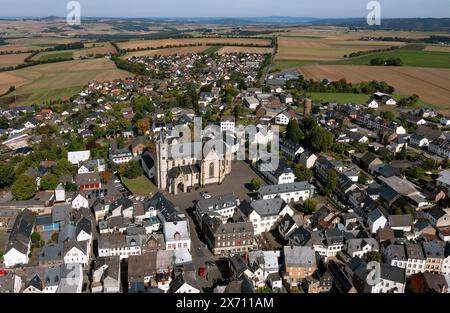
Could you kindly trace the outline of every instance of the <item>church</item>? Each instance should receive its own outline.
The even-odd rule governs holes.
[[[230,147],[222,140],[218,140],[207,137],[203,138],[201,142],[190,142],[184,143],[182,139],[178,137],[163,138],[162,135],[156,143],[156,165],[155,170],[156,182],[159,189],[168,191],[176,195],[180,192],[187,192],[199,187],[203,187],[210,184],[221,184],[225,178],[231,171],[232,152]]]

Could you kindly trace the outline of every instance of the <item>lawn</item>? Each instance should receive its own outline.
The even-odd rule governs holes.
[[[275,59],[271,69],[272,72],[280,71],[284,71],[284,70],[297,68],[308,64],[318,63],[321,61],[307,60],[291,60]]]
[[[58,59],[61,60],[72,60],[73,56],[74,50],[67,50],[65,51],[59,51],[43,52],[37,55],[34,59],[36,59],[40,61],[49,61]]]
[[[425,51],[418,49],[414,49],[406,47],[392,51],[375,53],[359,57],[327,62],[327,64],[348,65],[370,65],[370,61],[375,58],[399,58],[404,62],[404,66],[421,67],[444,68],[450,68],[450,52]]]
[[[314,92],[305,94],[314,102],[329,102],[346,103],[350,103],[361,104],[365,103],[369,100],[370,96],[365,94],[342,93],[320,93]]]
[[[133,195],[143,196],[147,196],[151,193],[153,194],[157,191],[157,187],[146,177],[145,176],[141,176],[134,179],[129,179],[125,177],[122,177],[122,182],[126,188],[130,190]]]
[[[221,46],[211,46],[209,47],[203,52],[207,55],[211,55],[217,52],[223,47]]]

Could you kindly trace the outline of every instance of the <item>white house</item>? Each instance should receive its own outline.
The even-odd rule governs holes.
[[[382,263],[380,266],[380,273],[379,282],[369,287],[369,293],[404,293],[405,289],[406,281],[405,269],[397,267]]]
[[[421,147],[426,147],[428,146],[430,142],[429,139],[423,136],[417,134],[413,134],[410,139],[410,144],[414,146]]]
[[[375,209],[368,214],[368,220],[367,218],[368,225],[372,234],[376,233],[378,230],[385,227],[387,223],[387,219],[386,218],[379,209]]]
[[[265,286],[267,282],[269,274],[278,273],[280,268],[278,261],[278,259],[280,256],[280,251],[263,251],[259,250],[249,252],[249,266],[250,268],[249,279],[251,279],[255,287],[259,288]]]
[[[169,289],[171,293],[200,293],[200,290],[196,287],[197,285],[195,275],[197,274],[194,272],[190,272],[186,271],[180,273],[170,282],[170,286]]]
[[[296,182],[292,183],[273,185],[267,185],[263,186],[258,190],[258,194],[260,199],[272,199],[278,197],[282,199],[287,203],[294,202],[303,201],[310,198],[314,196],[315,187],[308,182]]]
[[[234,132],[235,130],[235,118],[232,116],[226,116],[228,117],[224,117],[221,119],[220,126],[221,132],[227,131]]]
[[[352,257],[353,257],[357,256],[361,258],[366,254],[369,252],[374,251],[378,251],[379,247],[377,240],[373,238],[354,238],[352,239],[348,239],[346,242],[346,246],[345,248],[347,253]]]
[[[446,117],[442,117],[440,120],[441,125],[446,126],[450,126],[450,118]]]
[[[58,202],[64,202],[66,199],[65,187],[64,186],[61,182],[55,189],[55,201]]]
[[[298,162],[302,164],[307,168],[309,169],[313,168],[317,159],[317,157],[315,154],[308,150],[306,150],[301,153],[299,157]]]
[[[378,109],[379,105],[377,101],[373,99],[371,100],[367,103],[367,108],[372,109]]]
[[[249,109],[254,110],[260,105],[259,100],[252,96],[249,96],[244,98],[244,103]]]
[[[243,210],[253,224],[254,232],[255,235],[260,235],[261,233],[269,231],[273,227],[276,222],[286,214],[291,216],[295,213],[290,206],[284,201],[280,198],[276,198],[272,199],[264,199],[251,201],[248,206],[244,206]]]
[[[119,233],[115,233],[111,234],[101,234],[98,243],[98,257],[104,257],[119,256],[121,260],[126,259],[131,255],[141,255],[142,253],[140,241],[132,236],[128,237]]]
[[[63,253],[64,259],[64,264],[74,263],[88,265],[89,261],[89,241],[84,241],[80,242],[73,240],[69,240],[64,243]]]
[[[183,248],[190,250],[191,248],[191,241],[188,223],[185,219],[181,221],[171,222],[167,222],[163,223],[163,232],[165,240],[166,246],[166,250],[174,250]]]
[[[86,150],[84,151],[78,151],[68,152],[68,159],[73,165],[77,165],[81,162],[89,160],[90,158],[91,153],[90,150]]]
[[[288,125],[290,119],[286,111],[282,111],[284,112],[281,112],[275,116],[275,124],[280,125]]]
[[[83,207],[85,208],[89,208],[89,203],[87,195],[83,193],[78,193],[74,199],[72,201],[72,208],[77,209],[79,209]]]

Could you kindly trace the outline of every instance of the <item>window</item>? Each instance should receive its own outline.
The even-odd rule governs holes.
[[[212,161],[209,166],[209,178],[214,178],[214,164]]]

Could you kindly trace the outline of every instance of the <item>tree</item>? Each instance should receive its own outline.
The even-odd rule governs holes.
[[[308,139],[309,139],[310,145],[313,151],[318,153],[324,151],[326,151],[330,149],[333,143],[333,139],[331,134],[329,132],[322,128],[318,126],[312,128],[312,130],[310,135]]]
[[[58,232],[53,232],[51,236],[51,237],[52,242],[56,242],[54,243],[58,242],[59,235]]]
[[[298,143],[299,141],[303,139],[304,135],[301,129],[300,128],[298,123],[296,119],[290,119],[286,129],[286,137],[294,142]]]
[[[298,181],[310,181],[313,175],[312,171],[309,169],[304,165],[300,163],[294,166],[294,173]]]
[[[129,179],[133,179],[138,177],[142,175],[143,174],[143,170],[138,161],[134,160],[128,162],[123,173],[124,176]]]
[[[358,182],[364,185],[367,184],[367,183],[369,177],[364,172],[360,172],[359,176],[358,177]]]
[[[314,212],[316,210],[317,202],[313,199],[310,198],[306,200],[305,201],[303,205],[303,212],[308,213],[308,214]]]
[[[261,185],[261,181],[259,179],[255,179],[255,178],[251,180],[250,185],[252,190],[255,191],[260,189]]]
[[[380,252],[376,251],[370,251],[372,252],[368,252],[365,256],[365,261],[368,262],[374,261],[377,262],[381,263],[382,261],[382,256]]]
[[[37,191],[37,185],[35,179],[32,177],[24,175],[22,175],[16,180],[12,186],[12,193],[16,199],[17,200],[28,200],[32,198],[33,198]]]
[[[394,112],[390,111],[382,111],[380,115],[381,115],[381,117],[389,121],[391,121],[395,120],[395,116]]]
[[[326,193],[329,194],[333,192],[337,188],[338,180],[337,174],[334,170],[330,170],[330,171],[328,174],[327,180],[327,184],[325,188]]]
[[[6,164],[2,163],[4,164],[0,164],[0,188],[10,187],[13,182],[15,176],[14,167],[9,165],[10,164]]]
[[[31,240],[34,245],[35,245],[40,242],[41,238],[40,234],[36,232],[33,232],[31,235]]]
[[[68,183],[65,184],[65,191],[70,192],[74,192],[78,190],[76,189],[78,189],[76,184],[68,182]]]
[[[150,128],[150,123],[148,119],[142,118],[144,119],[139,119],[136,123],[137,131],[139,136],[145,135]]]
[[[48,173],[44,175],[41,180],[40,186],[42,190],[55,190],[58,184],[58,176],[52,173]]]

